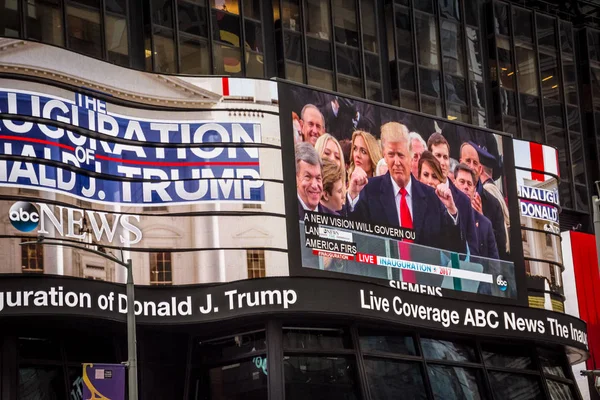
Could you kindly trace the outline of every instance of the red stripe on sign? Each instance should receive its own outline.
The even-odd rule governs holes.
[[[229,96],[229,82],[228,77],[223,77],[222,80],[222,82],[223,96]]]
[[[543,148],[541,144],[530,142],[531,167],[535,171],[544,171],[544,165]],[[533,172],[532,170],[532,179],[544,182],[545,178],[543,173]]]
[[[356,259],[358,262],[370,264],[375,265],[377,265],[377,256],[372,254],[358,253],[356,253]]]

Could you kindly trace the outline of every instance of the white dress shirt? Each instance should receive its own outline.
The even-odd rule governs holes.
[[[318,212],[318,204],[317,204],[316,208],[311,210],[303,201],[300,197],[299,195],[298,198],[298,199],[301,205],[305,211],[309,211]]]

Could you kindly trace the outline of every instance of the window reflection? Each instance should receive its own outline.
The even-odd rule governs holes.
[[[180,35],[180,73],[199,75],[205,75],[210,74],[210,57],[208,43],[205,41]]]
[[[176,62],[176,58],[172,31],[155,28],[155,33],[153,37],[154,45],[155,72],[160,72],[177,73]]]
[[[342,329],[326,329],[294,328],[290,327],[283,330],[283,344],[284,348],[313,349],[337,349],[352,348],[351,341],[348,333]]]
[[[521,369],[534,369],[532,358],[528,355],[529,351],[525,348],[518,346],[507,346],[484,343],[482,345],[482,354],[483,360],[486,366]]]
[[[547,380],[551,400],[571,400],[575,398],[571,389],[568,385],[551,380]]]
[[[59,399],[64,397],[65,384],[62,371],[62,366],[21,366],[18,373],[19,393],[19,399]]]
[[[413,63],[412,36],[411,20],[408,9],[401,7],[396,7],[395,15],[396,31],[396,41],[397,47],[396,55],[398,59],[404,60]]]
[[[105,18],[106,26],[105,34],[106,42],[106,46],[108,54],[108,61],[125,66],[129,66],[129,46],[127,21],[125,18],[115,17],[107,14]]]
[[[283,362],[285,385],[285,399],[290,400],[321,399],[342,399],[349,400],[358,399],[358,388],[356,380],[356,369],[354,361],[343,357],[321,357],[299,356],[285,356]]]
[[[386,360],[367,359],[364,361],[371,397],[375,400],[399,399],[403,398],[410,399],[427,399],[426,391],[423,383],[422,370],[420,363],[415,363]]]
[[[475,353],[475,349],[470,345],[443,340],[439,340],[427,338],[421,338],[423,353],[426,359],[446,360],[455,361],[462,361],[477,362],[477,358]]]
[[[211,12],[213,24],[213,37],[214,39],[236,47],[240,47],[240,20],[238,16],[230,13],[222,9],[215,9],[213,8]]]
[[[480,387],[482,384],[479,371],[464,368],[444,366],[429,366],[428,369],[429,376],[432,387],[434,398],[440,400],[461,400],[465,399],[474,400],[486,398],[480,392]]]
[[[102,58],[101,37],[102,33],[100,25],[100,13],[99,9],[77,7],[72,5],[67,5],[67,33],[68,47],[72,50],[98,58]]]
[[[367,51],[378,53],[377,26],[377,21],[374,0],[361,0],[361,10],[363,37],[363,48]]]
[[[445,73],[461,76],[464,76],[463,59],[463,48],[460,37],[460,32],[458,24],[447,21],[442,21],[441,26],[441,40],[444,68]]]
[[[358,47],[359,44],[358,29],[356,17],[356,6],[354,1],[340,0],[333,0],[332,6],[334,19],[334,33],[336,42],[354,47]]]
[[[415,12],[416,35],[418,51],[419,65],[438,70],[439,67],[439,57],[437,41],[437,24],[434,16]]]
[[[307,34],[320,39],[326,40],[330,40],[330,22],[328,2],[325,2],[317,0],[306,0],[306,13],[307,19],[306,24],[307,30]]]
[[[27,3],[26,12],[27,38],[41,41],[45,43],[54,44],[60,46],[64,46],[63,31],[63,21],[60,1],[54,0],[38,1],[32,4]]]
[[[238,47],[233,47],[225,45],[214,44],[213,47],[214,73],[218,75],[229,75],[238,76],[242,74],[241,51]]]
[[[541,400],[545,398],[540,387],[539,378],[508,373],[494,372],[489,371],[488,374],[492,391],[496,399],[527,400]]]

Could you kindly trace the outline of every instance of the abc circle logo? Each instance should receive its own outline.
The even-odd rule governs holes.
[[[503,275],[498,275],[496,279],[496,283],[501,291],[506,291],[507,289],[508,284],[506,280],[505,281]]]
[[[18,230],[24,232],[31,232],[37,227],[40,219],[40,215],[36,207],[32,203],[20,201],[12,205],[9,212],[9,218],[13,226]]]

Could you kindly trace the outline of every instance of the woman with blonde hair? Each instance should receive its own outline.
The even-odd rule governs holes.
[[[352,136],[352,142],[351,153],[352,157],[348,171],[348,176],[351,176],[356,167],[360,167],[364,170],[368,177],[373,177],[375,174],[377,164],[382,157],[380,145],[375,137],[371,134],[367,132],[358,130],[354,132]]]
[[[327,158],[331,160],[345,170],[345,162],[344,158],[343,151],[339,142],[330,133],[325,133],[318,138],[315,144],[315,148],[322,160]]]

